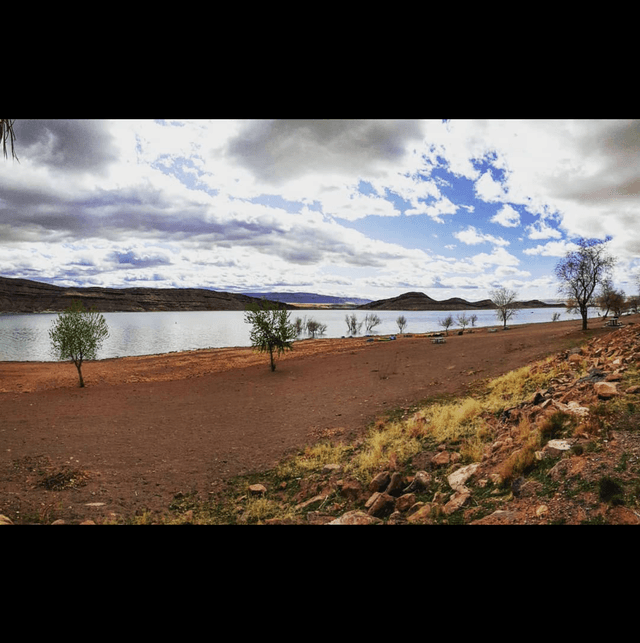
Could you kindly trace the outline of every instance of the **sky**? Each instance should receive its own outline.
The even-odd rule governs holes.
[[[0,156],[0,276],[30,279],[63,286],[203,288],[229,292],[309,292],[348,298],[383,299],[416,290],[438,300],[459,296],[472,302],[487,298],[495,288],[514,289],[521,300],[558,298],[554,267],[579,238],[611,238],[607,249],[617,259],[613,284],[628,295],[637,294],[640,265],[640,120],[152,120],[15,120],[17,161]]]

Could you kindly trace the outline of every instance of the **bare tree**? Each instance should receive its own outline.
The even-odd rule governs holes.
[[[397,326],[398,324],[399,331],[401,334],[405,332],[404,331],[408,323],[406,318],[404,315],[400,315],[396,320]]]
[[[18,160],[14,147],[15,135],[13,127],[15,119],[0,119],[0,139],[2,142],[3,152],[6,159],[8,155],[7,150],[7,143],[10,143],[11,151],[11,156],[16,160]]]
[[[462,314],[457,316],[457,320],[458,324],[462,329],[463,334],[466,327],[470,323],[471,319],[465,315],[467,314],[463,312]]]
[[[360,331],[363,322],[358,322],[357,317],[353,312],[351,316],[347,315],[345,316],[345,320],[349,331],[351,335],[357,335]]]
[[[376,313],[366,314],[364,322],[367,333],[371,331],[374,327],[380,324],[382,320]]]
[[[503,328],[507,328],[507,321],[513,317],[516,313],[516,303],[517,293],[504,287],[494,290],[489,293],[492,300],[496,307],[496,314],[499,320],[503,322]]]
[[[625,304],[625,295],[624,291],[615,289],[610,278],[607,278],[602,281],[601,288],[596,298],[596,302],[603,314],[606,318],[611,310],[615,316],[620,316]]]
[[[469,319],[470,319],[471,326],[474,328],[478,318],[477,313],[476,315],[475,313],[471,315]]]
[[[612,238],[608,236],[604,241],[580,238],[577,242],[577,250],[568,252],[564,258],[559,261],[555,268],[555,274],[559,281],[559,292],[565,296],[579,312],[582,318],[582,330],[587,330],[588,306],[593,304],[593,297],[597,286],[603,284],[609,276],[612,269],[615,264],[615,259],[607,253],[605,244]]]

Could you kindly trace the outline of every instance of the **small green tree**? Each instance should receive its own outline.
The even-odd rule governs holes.
[[[450,314],[443,319],[439,320],[439,325],[445,328],[445,332],[448,337],[448,329],[454,324],[453,316]]]
[[[101,347],[102,343],[109,335],[108,329],[105,318],[94,309],[86,310],[82,302],[74,301],[68,308],[55,319],[49,332],[51,342],[54,353],[59,360],[72,360],[78,371],[80,388],[85,386],[82,374],[82,364],[84,360],[96,359],[97,352]]]
[[[289,320],[289,312],[285,309],[281,309],[276,302],[272,302],[262,299],[260,303],[249,305],[244,315],[244,321],[252,325],[250,336],[252,347],[260,352],[269,352],[271,371],[275,371],[276,367],[274,353],[281,354],[286,350],[293,350],[292,342],[297,338],[297,329]]]

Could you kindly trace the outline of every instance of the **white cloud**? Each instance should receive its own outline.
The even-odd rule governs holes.
[[[527,226],[528,238],[533,240],[554,238],[559,240],[562,236],[560,231],[547,225],[544,220],[540,220],[529,226]]]
[[[475,183],[475,192],[476,196],[486,202],[496,202],[506,200],[506,194],[503,186],[500,182],[494,181],[491,171],[485,171]]]
[[[573,243],[566,241],[554,241],[546,244],[535,246],[537,247],[523,250],[523,253],[532,256],[537,255],[555,257],[564,257],[569,252],[576,250],[577,246]]]
[[[468,226],[465,230],[453,233],[453,236],[462,242],[468,245],[477,245],[483,243],[491,243],[500,246],[505,246],[509,245],[509,241],[489,234],[479,232],[474,226]]]
[[[497,223],[505,227],[516,227],[520,225],[520,215],[513,207],[506,203],[491,219],[491,222]]]

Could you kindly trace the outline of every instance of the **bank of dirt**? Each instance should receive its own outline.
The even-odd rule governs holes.
[[[0,513],[15,523],[83,522],[119,522],[146,511],[163,513],[178,494],[192,494],[206,499],[232,477],[273,467],[284,456],[326,436],[347,440],[362,434],[370,423],[385,412],[412,405],[430,396],[465,392],[476,382],[491,378],[609,331],[595,318],[586,336],[577,321],[524,325],[505,330],[476,329],[461,336],[450,330],[445,343],[433,343],[427,335],[397,336],[396,340],[357,338],[305,340],[294,343],[294,350],[278,359],[276,372],[269,371],[268,357],[246,348],[229,348],[85,362],[83,369],[86,388],[79,389],[76,368],[70,363],[2,362],[0,368]]]

